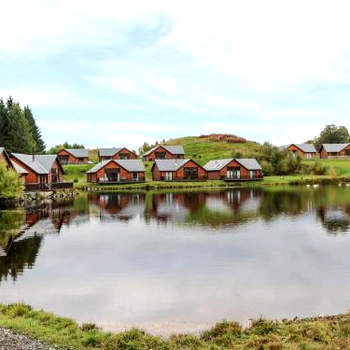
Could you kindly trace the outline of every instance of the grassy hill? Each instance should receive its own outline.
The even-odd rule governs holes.
[[[186,153],[186,157],[195,159],[199,164],[204,165],[208,161],[212,159],[221,159],[235,157],[253,157],[257,154],[259,145],[257,143],[248,141],[244,143],[231,143],[219,141],[211,141],[209,138],[191,137],[185,137],[173,139],[169,140],[164,143],[167,145],[183,145]]]

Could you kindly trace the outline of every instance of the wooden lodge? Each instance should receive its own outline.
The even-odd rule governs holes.
[[[118,160],[116,159],[124,160],[128,160],[137,159],[137,155],[133,152],[129,150],[125,147],[120,147],[122,148],[104,148],[98,149],[98,152],[99,162],[112,159]]]
[[[313,159],[318,157],[318,153],[316,150],[315,146],[312,144],[305,143],[303,144],[292,144],[286,147],[288,151],[289,151],[296,155],[298,154],[302,159]]]
[[[349,158],[350,156],[350,143],[345,143],[347,144],[324,144],[321,146],[320,153],[320,158],[324,159],[331,158]]]
[[[15,153],[11,153],[10,157],[15,169],[22,169],[26,172],[25,179],[25,183],[26,191],[44,190],[48,190],[66,188],[73,188],[73,183],[64,183],[62,178],[64,171],[58,159],[57,155],[31,155]]]
[[[65,164],[87,164],[89,160],[89,151],[86,149],[61,149],[57,154],[59,160],[62,165]]]
[[[208,179],[211,180],[241,181],[247,180],[247,181],[263,179],[262,169],[259,163],[254,159],[236,159],[233,158],[229,159],[212,160],[210,161],[203,167],[207,171]]]
[[[207,180],[207,173],[205,169],[194,161],[190,159],[156,159],[152,167],[152,177],[154,181],[190,181]]]
[[[143,164],[141,160],[131,159],[125,160],[117,159],[108,159],[110,160],[105,160],[99,163],[87,172],[87,181],[91,183],[108,184],[122,183],[141,182],[145,182],[145,169]]]
[[[5,148],[1,147],[0,148],[0,163],[4,161],[5,163],[7,168],[16,171],[19,175],[23,177],[29,174],[28,173],[23,167],[22,167],[13,161],[12,161]]]
[[[143,155],[143,160],[146,161],[153,161],[157,159],[184,159],[185,153],[183,147],[178,145],[174,146],[161,145],[157,145],[157,146],[153,148],[144,154]]]

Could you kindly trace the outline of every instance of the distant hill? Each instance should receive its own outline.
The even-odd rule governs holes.
[[[187,157],[192,158],[202,165],[212,159],[221,159],[235,157],[253,157],[257,156],[259,144],[234,135],[220,134],[210,134],[212,135],[191,136],[167,140],[164,144],[169,145],[183,145]]]

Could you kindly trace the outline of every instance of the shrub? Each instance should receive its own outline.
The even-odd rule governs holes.
[[[21,178],[18,173],[11,169],[7,169],[7,168],[4,162],[0,162],[0,198],[8,199],[9,198],[16,198],[20,196],[23,192],[24,188],[23,180]]]

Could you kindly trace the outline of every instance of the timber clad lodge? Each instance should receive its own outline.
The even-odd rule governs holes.
[[[253,158],[234,158],[209,160],[205,165],[199,164],[196,160],[188,158],[182,145],[157,145],[142,155],[140,160],[137,154],[125,147],[113,148],[102,148],[97,150],[98,163],[94,164],[89,157],[90,151],[86,149],[60,149],[56,155],[45,155],[8,153],[5,148],[0,147],[0,162],[5,164],[7,168],[17,172],[23,179],[27,191],[65,189],[73,188],[73,182],[63,182],[64,169],[62,165],[68,165],[91,164],[91,168],[86,173],[88,183],[97,184],[141,183],[147,181],[146,174],[147,168],[153,181],[205,181],[209,180],[236,181],[255,181],[263,179],[263,171],[257,160]],[[292,144],[282,147],[303,159],[330,158],[343,158],[350,157],[350,144],[323,144],[318,152],[313,144]]]

